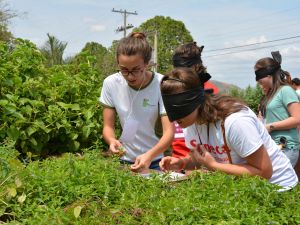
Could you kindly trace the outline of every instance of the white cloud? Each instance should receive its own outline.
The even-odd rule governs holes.
[[[83,20],[84,23],[92,23],[96,21],[94,18],[88,17],[84,17]]]
[[[90,26],[90,30],[93,32],[101,32],[106,30],[106,27],[103,25],[99,24],[95,24]]]
[[[103,25],[99,23],[97,25],[97,23],[96,19],[95,19],[91,17],[84,17],[83,20],[83,22],[89,25],[89,30],[93,32],[101,32],[106,30],[106,26]]]
[[[299,58],[300,52],[300,48],[295,46],[291,46],[287,47],[281,50],[282,55],[290,57],[295,57]]]

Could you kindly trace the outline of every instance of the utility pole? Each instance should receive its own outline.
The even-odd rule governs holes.
[[[154,71],[157,72],[158,62],[158,51],[157,40],[158,42],[157,38],[158,34],[157,30],[155,30],[154,39]]]
[[[153,71],[156,72],[157,72],[158,62],[158,32],[159,31],[155,30],[153,31],[143,32],[148,36],[154,36],[153,50],[152,54],[151,63],[150,62]]]
[[[118,27],[116,31],[118,32],[123,31],[124,33],[124,37],[126,37],[126,30],[131,28],[134,26],[131,24],[127,24],[127,17],[129,14],[133,15],[137,15],[137,14],[136,10],[135,12],[130,12],[126,10],[115,10],[113,7],[112,12],[120,13],[123,14],[124,21],[124,25],[120,27]]]

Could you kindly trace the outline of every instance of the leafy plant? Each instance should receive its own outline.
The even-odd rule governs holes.
[[[101,119],[102,109],[98,103],[97,99],[99,95],[103,77],[98,75],[97,71],[88,62],[84,61],[74,70],[74,65],[63,65],[46,68],[43,65],[43,58],[41,54],[31,42],[18,39],[15,46],[11,48],[6,44],[2,43],[0,46],[1,55],[5,56],[0,61],[0,81],[2,85],[0,91],[0,142],[8,137],[14,140],[16,148],[25,153],[30,152],[36,155],[46,155],[58,152],[73,151],[77,151],[81,148],[91,146],[99,142],[100,134],[102,128]]]
[[[250,86],[249,86],[245,89],[240,89],[234,88],[229,90],[229,95],[243,99],[253,111],[257,113],[258,107],[261,99],[263,95],[263,93],[260,87],[258,85],[254,88]]]
[[[220,173],[193,173],[188,180],[177,183],[165,183],[157,176],[152,179],[148,179],[132,174],[127,168],[121,169],[117,159],[111,159],[103,158],[99,153],[99,149],[86,149],[83,154],[73,154],[67,153],[59,157],[55,157],[40,161],[32,161],[25,168],[11,174],[9,179],[0,186],[1,199],[0,204],[0,220],[13,224],[137,224],[300,224],[300,213],[298,209],[300,205],[299,197],[300,192],[299,185],[291,191],[281,193],[277,192],[277,187],[257,177],[236,177]]]

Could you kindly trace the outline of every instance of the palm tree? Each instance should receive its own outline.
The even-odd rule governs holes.
[[[40,49],[45,58],[45,65],[49,67],[56,65],[62,64],[64,63],[63,56],[64,51],[67,45],[67,43],[59,40],[54,36],[52,36],[48,33],[47,32],[48,39],[45,43]]]
[[[0,41],[8,42],[12,40],[13,38],[13,36],[11,32],[9,31],[8,26],[9,23],[11,19],[18,16],[17,13],[12,10],[8,8],[8,4],[5,3],[4,0],[0,0]]]

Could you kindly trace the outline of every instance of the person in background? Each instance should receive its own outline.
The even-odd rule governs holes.
[[[170,74],[164,77],[161,82],[161,91],[163,100],[167,114],[171,122],[176,121],[181,127],[185,128],[185,137],[186,143],[191,151],[185,158],[179,158],[168,156],[163,158],[160,163],[160,166],[163,171],[188,169],[187,170],[197,169],[203,166],[213,171],[221,171],[225,173],[240,176],[245,175],[262,177],[272,183],[282,187],[280,191],[291,189],[297,185],[298,179],[292,166],[289,160],[284,153],[280,150],[278,145],[274,142],[263,124],[259,121],[254,112],[241,101],[233,97],[219,94],[213,95],[205,93],[200,84],[201,82],[198,75],[188,68],[178,68],[173,70]]]
[[[292,86],[295,90],[299,97],[300,97],[300,79],[299,78],[296,78],[292,79]]]
[[[181,45],[176,48],[172,59],[174,68],[183,67],[191,68],[194,72],[198,74],[200,81],[200,86],[205,89],[213,93],[218,93],[218,88],[214,84],[208,81],[211,77],[204,66],[201,58],[201,54],[203,50],[204,46],[199,47],[196,42],[191,42],[186,44]],[[175,131],[174,139],[172,143],[172,156],[177,157],[184,157],[188,154],[190,150],[186,147],[185,142],[183,130],[178,124],[174,121]]]
[[[292,79],[292,85],[298,95],[299,99],[300,97],[300,80],[299,78],[296,78]],[[294,168],[297,174],[299,179],[300,179],[300,152],[299,154],[298,161]],[[299,124],[297,128],[298,130],[298,134],[300,138],[300,125]]]
[[[290,160],[293,167],[295,167],[299,157],[300,144],[297,127],[300,123],[300,105],[298,96],[294,89],[290,86],[291,82],[290,75],[287,71],[282,71],[281,64],[282,59],[280,53],[278,52],[272,52],[272,57],[260,58],[255,64],[254,68],[257,82],[261,87],[264,93],[264,95],[260,105],[260,110],[265,122],[265,126],[268,131],[275,142],[282,147],[282,150]]]
[[[122,163],[131,164],[131,170],[135,172],[140,172],[149,168],[159,170],[159,162],[163,156],[163,152],[170,146],[173,138],[174,132],[173,126],[166,115],[160,92],[160,81],[164,75],[148,71],[147,69],[151,56],[152,50],[143,33],[135,32],[126,37],[121,39],[117,47],[117,52],[116,56],[119,69],[118,72],[105,78],[101,92],[100,103],[104,106],[103,113],[103,137],[105,141],[109,146],[109,150],[114,154],[120,154],[125,153],[120,159]],[[157,118],[161,119],[163,134],[161,138],[157,137],[154,129]],[[122,129],[122,133],[120,139],[117,138],[115,132],[115,124],[118,115]]]

